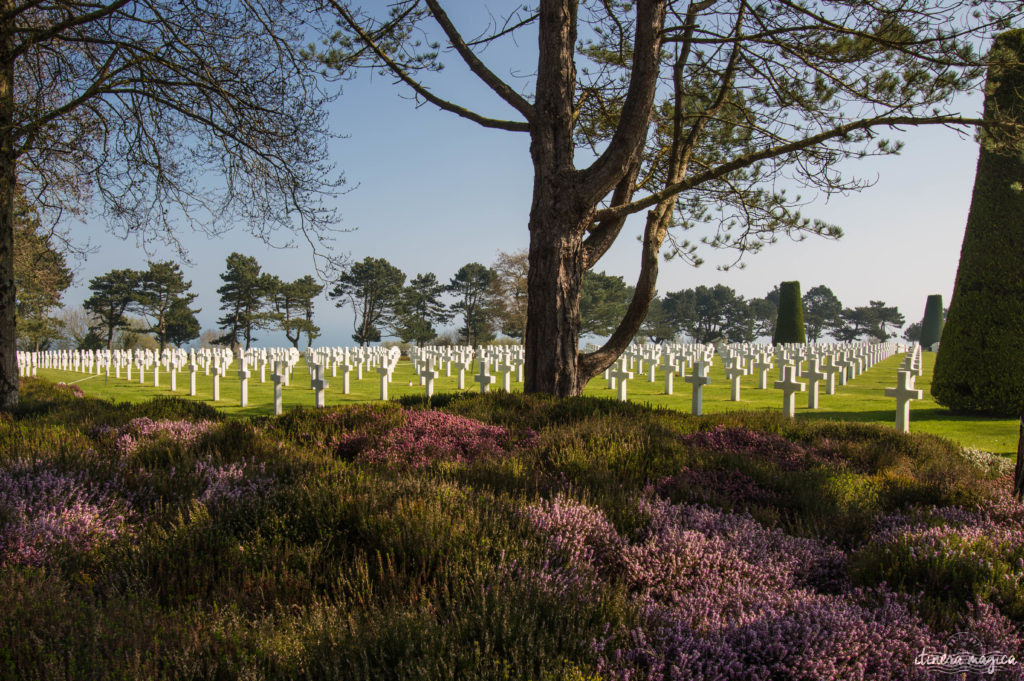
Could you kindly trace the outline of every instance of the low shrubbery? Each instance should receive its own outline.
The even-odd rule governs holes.
[[[395,678],[667,678],[907,678],[922,647],[941,646],[949,632],[965,628],[994,649],[1021,653],[1016,624],[1024,618],[1024,506],[1010,498],[1006,466],[979,452],[964,452],[942,440],[862,425],[788,421],[767,412],[694,417],[605,400],[565,400],[517,395],[463,396],[329,410],[298,410],[277,418],[226,421],[210,410],[176,399],[124,407],[77,396],[65,388],[28,380],[19,414],[0,421],[0,678]]]

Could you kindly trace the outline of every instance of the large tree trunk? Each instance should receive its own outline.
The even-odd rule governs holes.
[[[11,53],[11,31],[0,26],[0,410],[9,411],[16,407],[18,402],[17,343],[16,317],[15,313],[16,295],[14,280],[14,258],[13,247],[16,170],[13,135],[14,96],[13,89],[14,68]],[[0,8],[6,12],[11,9],[11,1],[0,2]]]
[[[530,236],[527,308],[529,321],[525,330],[525,391],[546,393],[564,397],[579,395],[589,378],[579,373],[580,297],[584,268],[582,233],[587,218],[580,218],[578,212],[557,201],[545,210],[537,210],[536,200],[530,222]]]

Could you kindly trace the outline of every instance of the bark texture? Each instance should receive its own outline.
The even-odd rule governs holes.
[[[14,201],[16,178],[16,167],[13,134],[14,98],[14,60],[12,52],[11,25],[0,25],[0,410],[9,411],[16,407],[18,402],[17,343],[16,314],[16,294],[14,280]],[[0,14],[10,17],[13,4],[12,0],[5,0],[0,3]]]
[[[531,152],[535,173],[529,227],[528,320],[524,342],[526,351],[525,392],[542,392],[559,396],[580,395],[588,380],[608,367],[627,345],[644,319],[654,288],[640,285],[626,318],[603,350],[588,356],[579,354],[580,321],[579,308],[583,275],[607,249],[623,224],[619,219],[594,225],[597,203],[614,190],[613,201],[628,201],[648,127],[657,81],[661,29],[665,11],[665,0],[641,0],[637,4],[632,76],[616,132],[604,151],[588,168],[577,170],[574,165],[575,143],[573,136],[576,76],[574,60],[578,4],[575,0],[543,0],[539,7],[539,53],[535,103],[530,122]],[[645,262],[649,254],[645,244]]]

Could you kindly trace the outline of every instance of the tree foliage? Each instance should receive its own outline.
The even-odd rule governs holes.
[[[438,281],[434,273],[426,273],[415,276],[403,290],[397,304],[396,323],[395,331],[403,342],[415,341],[420,346],[438,336],[434,325],[448,323],[452,318],[452,314],[441,298],[449,288]]]
[[[806,343],[803,304],[799,281],[785,281],[780,284],[779,291],[779,304],[775,330],[772,337],[772,344],[789,343]]]
[[[941,340],[945,319],[945,315],[942,302],[942,297],[940,294],[928,295],[924,316],[921,323],[921,336],[920,341],[922,345],[929,348]]]
[[[804,323],[807,339],[812,342],[819,342],[823,334],[841,324],[842,304],[836,295],[826,285],[819,285],[808,290],[803,296],[804,314]]]
[[[253,257],[234,252],[226,258],[226,269],[220,276],[225,283],[217,289],[221,302],[219,309],[226,314],[216,321],[225,332],[216,343],[237,348],[244,342],[244,347],[248,349],[256,338],[253,333],[259,329],[268,327],[273,321],[269,306],[271,294],[280,282],[271,275],[264,273],[258,261]]]
[[[406,274],[383,258],[366,257],[361,261],[352,264],[342,272],[334,287],[329,291],[328,296],[336,300],[337,307],[352,306],[354,317],[354,340],[364,347],[367,343],[380,341],[383,328],[392,326],[395,318],[395,309],[403,289]]]
[[[296,349],[303,333],[307,334],[307,345],[311,345],[314,339],[320,336],[320,327],[313,322],[314,299],[322,293],[324,286],[320,284],[309,274],[291,282],[282,282],[274,276],[268,283],[268,295],[272,303],[276,322],[287,338]]]
[[[524,339],[527,316],[527,288],[529,264],[528,253],[525,249],[509,253],[499,251],[491,268],[495,273],[493,296],[494,304],[492,305],[501,333],[519,340]]]
[[[606,336],[614,331],[628,306],[634,292],[621,276],[609,275],[603,272],[588,271],[584,276],[580,302],[580,313],[581,333]]]
[[[189,317],[195,313],[187,307],[198,295],[190,292],[191,282],[185,280],[179,265],[171,261],[149,263],[149,268],[141,273],[137,295],[138,310],[149,319],[150,327],[146,330],[153,334],[161,352],[170,343],[174,342],[171,338],[180,338],[189,332],[191,322],[195,321],[193,316],[190,323]],[[195,323],[195,334],[186,341],[198,336],[198,323]]]
[[[754,327],[754,319],[746,300],[730,287],[719,284],[713,287],[700,285],[693,289],[686,289],[665,295],[664,305],[671,324],[676,328],[686,332],[695,342],[702,343],[714,342],[718,340],[741,341],[753,341]]]
[[[463,326],[459,331],[463,343],[474,345],[493,339],[494,333],[492,321],[493,317],[488,296],[497,278],[496,272],[479,263],[473,262],[461,267],[452,278],[446,290],[457,298],[451,306],[451,310],[462,317]]]
[[[882,301],[870,301],[868,306],[862,306],[854,308],[844,308],[840,316],[840,325],[832,331],[832,335],[838,340],[846,342],[853,342],[867,339],[879,341],[884,341],[896,335],[894,330],[902,327],[906,320],[896,307],[889,307]]]
[[[97,321],[96,328],[103,338],[108,349],[113,349],[115,334],[119,331],[129,328],[128,312],[136,310],[142,273],[131,269],[116,269],[93,278],[89,282],[90,297],[83,302],[83,306]]]
[[[16,291],[17,334],[26,349],[41,350],[60,335],[61,325],[52,313],[60,304],[63,293],[71,285],[73,277],[64,255],[57,247],[52,236],[43,230],[38,213],[19,193],[14,218],[13,280]]]

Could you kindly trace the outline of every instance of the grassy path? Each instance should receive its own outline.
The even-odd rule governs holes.
[[[924,391],[924,399],[911,403],[911,430],[945,437],[965,445],[1003,454],[1014,454],[1017,447],[1018,421],[1011,419],[957,415],[935,403],[929,394],[935,357],[934,353],[923,353],[924,372],[915,385]],[[797,396],[797,419],[819,418],[892,425],[895,418],[895,400],[884,396],[883,389],[894,385],[901,356],[895,356],[878,364],[830,396],[821,392],[818,410],[808,410],[806,393]],[[188,372],[178,372],[176,392],[170,393],[170,375],[161,372],[161,387],[152,387],[152,373],[147,373],[145,385],[125,380],[58,370],[40,370],[39,376],[47,380],[77,384],[87,395],[118,401],[137,402],[172,394],[179,397],[209,401],[212,397],[212,377],[199,373],[197,377],[197,397],[188,397]],[[781,392],[773,389],[757,390],[755,375],[742,378],[741,401],[731,402],[729,385],[720,359],[710,371],[711,382],[704,390],[704,413],[738,410],[781,409]],[[219,408],[228,414],[242,416],[270,415],[273,410],[273,389],[268,370],[266,383],[260,383],[258,370],[253,372],[249,384],[249,407],[240,408],[240,384],[230,369],[227,377],[221,380]],[[639,376],[628,383],[629,400],[688,412],[690,408],[690,385],[675,377],[675,395],[663,395],[663,374],[658,370],[655,383],[649,383],[646,376]],[[379,391],[377,373],[367,372],[362,380],[350,379],[351,392],[347,396],[340,393],[341,377],[331,378],[326,400],[328,405],[351,404],[378,399]],[[301,360],[284,392],[284,409],[314,406],[314,393],[309,388],[309,374],[305,362]],[[423,395],[424,391],[413,373],[411,363],[403,360],[399,364],[389,389],[389,396]],[[615,398],[615,392],[607,388],[607,381],[599,377],[590,382],[585,391],[587,395]],[[435,383],[435,393],[457,392],[457,376],[446,377],[442,374]],[[478,391],[478,385],[467,375],[467,391]],[[778,370],[769,371],[769,386],[778,376]],[[513,383],[512,391],[521,391],[522,385]]]

